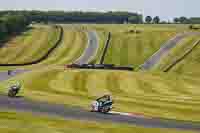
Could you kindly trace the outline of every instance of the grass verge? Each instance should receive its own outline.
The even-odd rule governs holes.
[[[51,133],[61,133],[59,132],[66,133],[70,132],[81,133],[119,133],[123,132],[128,133],[164,133],[162,132],[169,133],[194,133],[196,132],[189,131],[185,131],[170,129],[164,129],[148,128],[132,126],[124,124],[118,124],[103,122],[104,123],[96,122],[83,121],[73,120],[66,120],[61,118],[37,115],[37,117],[36,118],[33,114],[27,113],[19,113],[9,111],[5,111],[5,112],[1,110],[0,113],[0,124],[1,122],[0,128],[0,132],[7,133],[28,133],[26,132],[33,133],[42,133],[46,132]]]

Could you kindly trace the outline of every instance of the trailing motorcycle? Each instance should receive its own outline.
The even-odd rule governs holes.
[[[8,97],[13,97],[11,98],[15,97],[16,97],[16,96],[19,92],[21,88],[21,84],[19,83],[17,83],[17,84],[10,86],[8,90]]]

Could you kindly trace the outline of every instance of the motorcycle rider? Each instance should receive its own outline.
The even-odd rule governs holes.
[[[8,70],[8,75],[12,75],[12,70]]]
[[[18,92],[19,92],[21,88],[21,84],[18,80],[18,82],[15,83],[17,84],[12,85],[9,87],[8,96],[11,97],[15,97]]]
[[[110,105],[114,104],[113,103],[112,97],[109,95],[104,95],[104,96],[99,98],[96,100],[99,104],[99,109],[100,109],[105,106],[109,104]]]

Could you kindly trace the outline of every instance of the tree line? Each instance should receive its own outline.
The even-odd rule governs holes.
[[[143,20],[143,15],[141,14],[129,12],[118,12],[120,11],[112,12],[84,12],[78,11],[74,12],[56,11],[0,11],[0,40],[13,33],[16,33],[21,31],[25,29],[27,25],[28,25],[33,22],[41,22],[46,23],[50,22],[57,23],[114,23],[118,24],[127,23],[140,24],[144,23]],[[181,17],[175,17],[173,23],[182,24],[200,24],[200,17],[193,18]],[[152,23],[156,24],[163,23],[170,23],[168,22],[161,21],[161,20],[159,16],[151,17],[153,16],[146,16],[144,20],[146,24],[147,23],[150,24]]]
[[[9,13],[14,14],[21,14],[25,15],[29,17],[29,21],[40,22],[47,22],[66,23],[115,23],[119,24],[126,23],[133,23],[137,24],[139,23],[143,23],[143,17],[141,14],[128,12],[117,12],[119,11],[113,12],[83,12],[79,11],[74,12],[56,11],[1,11],[0,14],[5,14]]]
[[[14,14],[0,14],[0,40],[3,40],[8,36],[12,34],[18,33],[22,31],[26,28],[27,25],[29,25],[29,21],[27,16],[18,14],[12,15]]]
[[[182,16],[183,17],[178,17],[174,18],[174,23],[188,24],[200,24],[200,17],[193,17],[189,18]]]
[[[155,24],[164,23],[168,23],[183,24],[200,24],[200,17],[194,17],[188,18],[183,16],[181,17],[175,17],[173,20],[173,22],[169,22],[161,21],[160,17],[158,16],[153,17],[151,16],[146,16],[145,19],[145,23],[152,24],[152,23]]]
[[[57,23],[114,23],[118,24],[127,23],[133,23],[137,24],[139,23],[143,23],[143,17],[141,14],[126,12],[74,12],[54,11],[0,11],[0,41],[4,40],[7,37],[12,34],[18,33],[24,30],[29,24],[33,22],[42,23],[46,23],[50,22]]]

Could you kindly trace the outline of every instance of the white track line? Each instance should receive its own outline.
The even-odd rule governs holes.
[[[131,113],[121,112],[111,111],[108,113],[112,114],[116,114],[121,115],[134,117],[141,118],[150,118],[152,117],[145,116],[141,114],[135,113]]]

